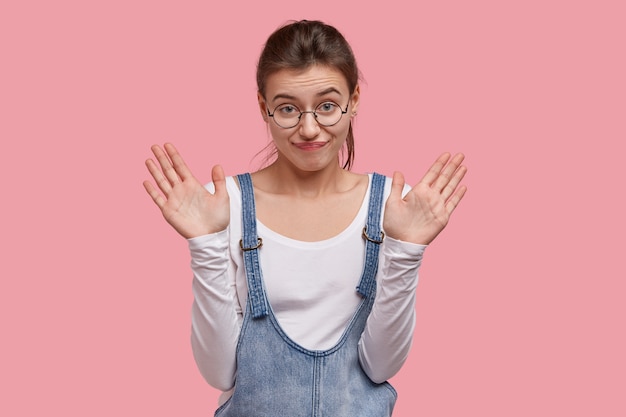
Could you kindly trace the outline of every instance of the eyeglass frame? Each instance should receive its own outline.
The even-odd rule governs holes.
[[[326,100],[317,105],[316,109],[320,106],[325,103],[332,103],[338,106],[341,112],[341,116],[339,118],[335,123],[328,125],[323,124],[319,122],[317,114],[315,110],[311,111],[301,111],[296,105],[290,104],[294,107],[299,111],[298,121],[292,126],[288,127],[284,127],[279,124],[274,117],[275,112],[279,107],[284,105],[284,104],[280,104],[275,107],[273,113],[271,113],[267,109],[268,117],[272,118],[277,126],[284,129],[290,129],[296,127],[300,122],[302,117],[304,113],[309,113],[313,114],[315,121],[321,126],[327,127],[331,127],[339,123],[342,119],[343,115],[347,113],[350,102],[348,102],[344,110],[342,110],[338,103],[331,100]],[[285,103],[286,104],[290,103]]]

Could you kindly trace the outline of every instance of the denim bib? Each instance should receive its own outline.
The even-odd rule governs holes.
[[[398,394],[388,382],[377,384],[371,381],[361,368],[358,357],[358,344],[375,299],[379,246],[384,237],[380,224],[385,179],[382,175],[374,173],[372,177],[367,223],[362,231],[365,242],[365,263],[359,284],[356,290],[363,298],[338,342],[332,348],[325,350],[309,350],[296,343],[285,334],[273,313],[264,288],[258,252],[263,240],[257,235],[254,196],[250,174],[238,175],[242,198],[242,224],[243,236],[241,242],[248,287],[248,295],[244,317],[237,347],[237,368],[233,395],[214,413],[217,417],[390,417]]]

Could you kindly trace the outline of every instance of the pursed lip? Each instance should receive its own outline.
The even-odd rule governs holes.
[[[304,142],[294,143],[292,144],[298,148],[298,149],[308,151],[313,151],[321,148],[328,144],[328,142],[324,142],[319,141],[315,142]]]

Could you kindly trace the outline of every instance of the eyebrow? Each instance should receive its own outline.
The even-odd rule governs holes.
[[[279,93],[272,98],[272,102],[274,102],[279,99],[295,100],[298,98],[297,97],[284,93]],[[316,96],[319,97],[324,96],[331,93],[335,93],[341,95],[341,92],[337,90],[337,89],[333,87],[330,87],[317,93]]]

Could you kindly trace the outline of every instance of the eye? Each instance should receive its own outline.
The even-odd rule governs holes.
[[[337,103],[331,102],[326,102],[322,103],[317,107],[316,112],[321,113],[331,113],[335,111],[338,107]]]
[[[291,115],[295,115],[299,114],[299,109],[293,105],[289,104],[284,104],[277,107],[276,111],[280,113],[285,116]]]

